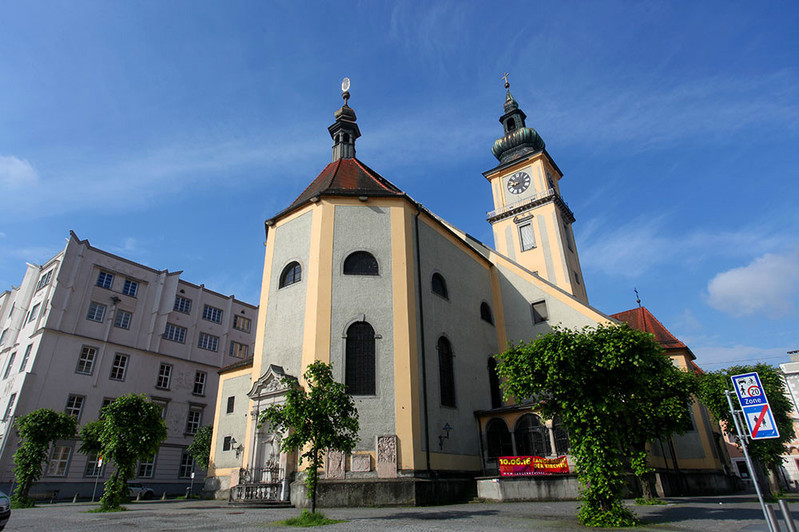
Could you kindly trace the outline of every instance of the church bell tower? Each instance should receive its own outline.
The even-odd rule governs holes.
[[[588,302],[576,246],[572,232],[573,214],[560,195],[559,184],[562,173],[546,150],[544,141],[535,129],[526,126],[526,116],[510,92],[506,73],[505,78],[506,97],[504,104],[504,113],[499,119],[505,134],[494,143],[491,150],[500,164],[483,174],[491,184],[495,210],[488,213],[488,222],[492,224],[496,250],[587,304]]]

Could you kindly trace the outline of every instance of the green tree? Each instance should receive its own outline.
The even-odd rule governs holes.
[[[567,429],[581,487],[580,521],[587,526],[633,526],[637,520],[621,503],[626,467],[628,460],[640,476],[649,471],[642,454],[646,440],[678,430],[687,420],[692,391],[691,382],[670,360],[650,334],[635,330],[626,325],[616,326],[599,326],[578,331],[555,327],[548,333],[529,343],[521,343],[499,356],[498,372],[502,378],[505,396],[523,403],[532,399],[540,402],[543,415],[550,417],[559,416]]]
[[[307,449],[300,457],[300,465],[305,458],[309,463],[305,485],[311,495],[312,513],[316,513],[316,491],[319,471],[326,451],[331,450],[350,453],[359,439],[357,435],[359,428],[358,413],[353,400],[348,394],[344,385],[335,381],[332,375],[332,365],[317,361],[308,366],[304,374],[307,390],[301,389],[294,378],[284,378],[283,382],[290,387],[284,403],[270,406],[260,417],[259,426],[269,422],[273,431],[289,433],[281,442],[281,451],[288,452]]]
[[[117,510],[123,501],[128,498],[127,480],[134,476],[137,461],[148,458],[157,452],[160,445],[167,437],[167,427],[161,416],[161,408],[147,399],[145,395],[129,394],[118,398],[102,409],[98,420],[88,424],[81,429],[81,437],[83,441],[80,451],[84,453],[96,453],[103,456],[106,461],[113,461],[116,467],[114,474],[105,484],[104,492],[101,498],[101,511]]]
[[[793,437],[793,424],[790,417],[792,406],[787,396],[781,371],[771,366],[762,363],[757,365],[735,366],[699,375],[699,397],[713,415],[727,426],[727,431],[732,432],[735,426],[725,394],[726,390],[733,391],[731,376],[754,372],[758,373],[780,434],[780,438],[754,441],[747,444],[750,456],[759,463],[761,467],[767,468],[771,473],[772,484],[771,489],[775,491],[779,490],[778,480],[782,463],[781,455],[787,453],[786,445]],[[736,409],[741,407],[736,396],[732,396],[733,405]]]
[[[209,465],[211,449],[211,445],[213,430],[213,426],[209,425],[203,427],[198,430],[192,442],[187,449],[187,451],[194,459],[197,465],[198,465],[203,469],[207,470]]]
[[[15,466],[14,470],[17,484],[13,497],[16,504],[27,505],[31,503],[28,496],[32,484],[41,477],[43,464],[47,461],[47,455],[50,445],[57,440],[71,438],[75,435],[77,422],[75,418],[69,414],[58,412],[46,408],[42,408],[16,419],[16,426],[20,439],[20,446],[13,456]]]

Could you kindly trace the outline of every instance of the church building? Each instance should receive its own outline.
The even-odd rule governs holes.
[[[355,401],[360,417],[360,441],[351,455],[328,454],[319,505],[421,504],[454,498],[475,477],[497,471],[489,435],[491,413],[504,408],[492,356],[505,350],[508,344],[533,339],[556,323],[573,329],[615,321],[589,305],[572,228],[575,217],[561,197],[559,184],[562,174],[538,133],[526,124],[526,116],[506,86],[501,136],[491,149],[499,164],[484,173],[494,198],[494,210],[487,215],[494,233],[494,247],[488,247],[429,211],[400,188],[356,158],[355,142],[361,134],[345,86],[344,101],[328,131],[333,141],[332,160],[294,201],[266,222],[265,255],[260,306],[253,357],[221,369],[209,471],[204,487],[219,498],[289,500],[301,506],[304,493],[297,482],[289,487],[299,469],[295,457],[279,451],[280,435],[256,424],[260,413],[269,405],[284,400],[286,389],[280,378],[288,375],[300,379],[306,367],[314,361],[332,362],[335,379],[346,384]],[[528,409],[513,413],[513,452],[520,454],[565,454],[568,437]]]

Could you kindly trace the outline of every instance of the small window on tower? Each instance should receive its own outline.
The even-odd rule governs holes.
[[[521,251],[525,251],[536,248],[532,221],[518,225],[519,231],[520,245]]]
[[[546,301],[540,301],[532,304],[532,308],[533,318],[534,324],[542,323],[548,320],[548,314],[546,305]]]
[[[510,118],[507,123],[507,128],[508,132],[510,132],[516,129],[516,123],[514,119],[512,118]]]
[[[344,133],[343,136],[343,142],[345,143],[349,143],[349,135],[348,133]]]

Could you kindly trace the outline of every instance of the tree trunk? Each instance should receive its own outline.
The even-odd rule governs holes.
[[[25,501],[29,496],[29,492],[32,486],[33,482],[31,478],[26,478],[23,482],[19,487],[19,494],[18,501]]]
[[[653,499],[657,497],[656,489],[655,484],[655,474],[650,472],[643,475],[639,477],[639,481],[641,485],[642,495],[643,499]]]

